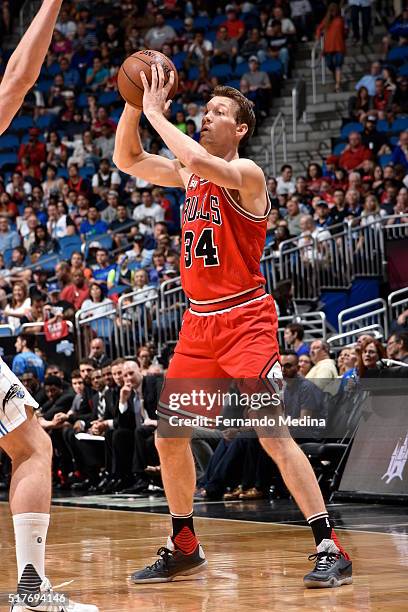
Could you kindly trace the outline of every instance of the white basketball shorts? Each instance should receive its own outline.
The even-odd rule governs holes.
[[[37,409],[39,405],[3,360],[0,357],[0,438],[14,430],[27,419],[25,404]]]

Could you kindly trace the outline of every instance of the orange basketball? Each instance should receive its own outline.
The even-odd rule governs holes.
[[[121,96],[131,105],[136,108],[141,110],[143,105],[143,84],[140,77],[140,71],[144,72],[149,83],[151,83],[151,65],[159,63],[162,65],[165,77],[165,84],[170,77],[170,72],[174,70],[175,78],[174,83],[169,95],[169,99],[172,99],[176,93],[178,88],[178,77],[176,68],[170,59],[162,53],[154,50],[143,50],[135,53],[127,58],[121,66],[118,75],[118,86]]]

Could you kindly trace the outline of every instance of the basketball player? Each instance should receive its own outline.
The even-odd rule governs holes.
[[[57,610],[61,612],[98,612],[95,606],[78,604],[57,597],[61,605],[49,605],[53,600],[53,593],[44,569],[46,536],[50,517],[52,448],[50,439],[37,422],[34,411],[39,405],[0,358],[0,446],[12,459],[12,476],[9,495],[15,535],[18,578],[17,592],[27,606],[16,603],[11,606],[12,612],[24,612],[33,609],[34,604],[42,602],[34,608],[38,612],[49,612]],[[25,96],[36,82],[49,45],[62,0],[45,0],[24,36],[8,62],[0,87],[0,134],[4,132],[21,106]],[[39,597],[37,603],[33,596]]]
[[[250,102],[238,91],[229,87],[217,86],[205,109],[199,143],[185,135],[167,120],[165,114],[171,103],[166,101],[175,76],[165,86],[162,66],[152,66],[152,81],[150,86],[142,71],[141,76],[144,86],[143,109],[148,120],[175,156],[175,161],[143,151],[138,131],[141,112],[127,105],[117,128],[114,161],[121,170],[155,184],[186,189],[182,226],[181,276],[183,288],[190,301],[190,307],[184,316],[178,343],[168,369],[167,379],[268,379],[274,382],[282,377],[277,340],[277,317],[272,297],[264,289],[265,281],[260,272],[260,261],[265,241],[267,217],[270,209],[263,172],[252,160],[238,158],[238,147],[252,135],[255,124],[255,116]],[[156,438],[163,481],[172,519],[172,534],[165,547],[158,549],[159,558],[154,564],[134,573],[132,579],[134,583],[167,582],[178,576],[194,574],[205,568],[206,560],[194,530],[192,511],[196,478],[189,438],[170,436]],[[315,568],[303,579],[306,587],[338,586],[352,583],[352,565],[347,554],[341,547],[332,528],[315,475],[306,457],[291,437],[273,437],[262,431],[257,431],[261,444],[278,466],[288,488],[313,530],[317,551],[311,558],[316,560]],[[158,411],[160,419],[170,419],[164,385]],[[193,404],[183,410],[183,415],[198,414]]]

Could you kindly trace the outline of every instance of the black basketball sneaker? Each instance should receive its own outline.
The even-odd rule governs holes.
[[[166,547],[162,547],[156,552],[159,557],[154,564],[132,574],[130,578],[132,582],[136,584],[143,583],[152,583],[169,582],[180,576],[189,576],[203,571],[207,567],[207,562],[204,553],[200,544],[198,544],[195,550],[192,554],[187,555],[175,548],[170,536],[168,538]]]
[[[333,541],[325,539],[321,542],[317,548],[317,553],[309,556],[309,560],[315,560],[316,562],[313,571],[304,576],[304,585],[308,588],[329,588],[338,587],[343,585],[352,584],[352,563],[346,553],[339,549]]]

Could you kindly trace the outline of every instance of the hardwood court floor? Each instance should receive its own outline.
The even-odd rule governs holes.
[[[341,531],[341,540],[353,556],[355,577],[353,585],[327,590],[303,590],[302,576],[311,566],[306,554],[313,552],[309,528],[232,520],[197,518],[196,524],[209,561],[209,568],[204,578],[186,579],[174,583],[145,586],[128,584],[126,578],[132,571],[143,566],[152,559],[158,547],[164,544],[169,525],[168,516],[150,513],[54,507],[48,541],[47,556],[48,574],[54,584],[74,580],[65,590],[78,600],[98,605],[101,612],[141,611],[146,612],[200,612],[275,611],[374,612],[378,611],[407,612],[408,606],[408,535],[357,531]],[[12,525],[7,505],[0,502],[1,566],[0,590],[3,596],[15,588],[15,568]],[[9,609],[3,605],[0,610]]]

